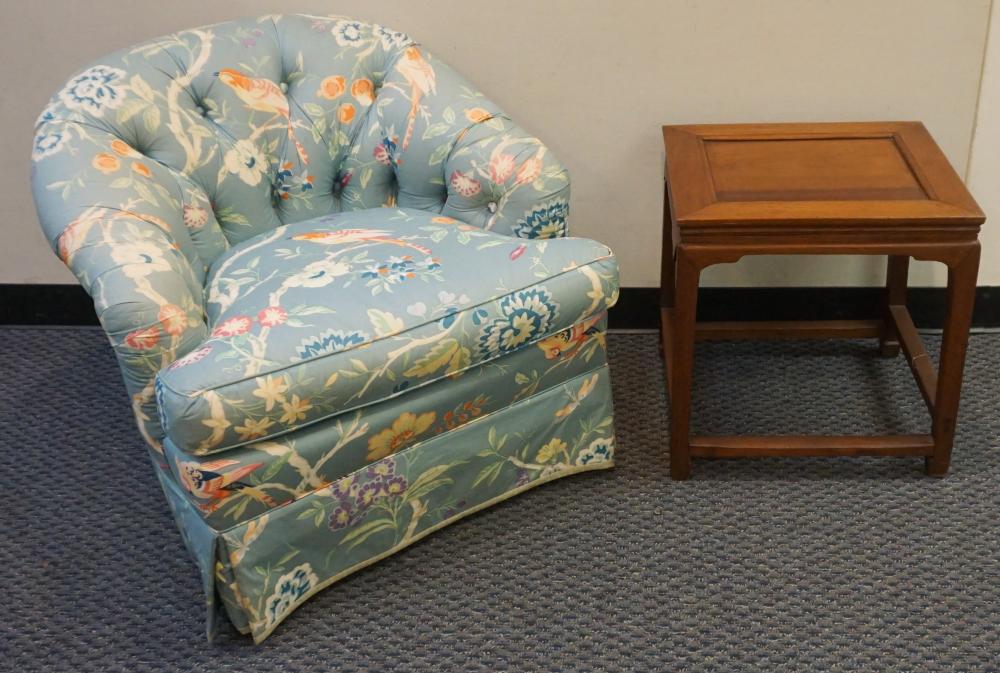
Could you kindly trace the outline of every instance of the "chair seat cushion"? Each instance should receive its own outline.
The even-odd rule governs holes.
[[[158,407],[167,436],[180,449],[199,456],[289,432],[340,413],[412,391],[434,381],[523,348],[606,310],[618,297],[617,263],[607,246],[585,239],[518,239],[496,234],[422,211],[399,209],[373,209],[330,215],[281,227],[232,248],[211,267],[207,284],[207,308],[212,337],[158,373],[156,387]]]
[[[577,402],[589,394],[597,371],[605,367],[605,315],[594,317],[518,351],[474,367],[465,372],[427,385],[415,394],[394,397],[366,405],[363,409],[342,413],[276,438],[266,439],[210,455],[194,455],[177,449],[168,438],[163,444],[165,457],[176,481],[210,526],[222,530],[298,499],[376,461],[495,414],[523,400],[527,400],[582,377],[570,390]],[[568,406],[556,421],[571,413]],[[214,486],[225,481],[223,489]]]

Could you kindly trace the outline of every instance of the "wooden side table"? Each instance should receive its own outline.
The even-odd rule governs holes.
[[[918,122],[868,123],[707,125],[664,126],[666,173],[661,280],[661,334],[671,412],[671,476],[678,481],[690,477],[692,457],[835,456],[924,456],[927,475],[943,476],[949,468],[980,254],[978,234],[984,215],[923,125]],[[878,338],[883,356],[894,356],[902,349],[932,417],[931,434],[867,436],[689,436],[694,346],[695,340],[855,338]],[[763,254],[888,255],[884,316],[878,320],[696,323],[697,294],[701,270],[713,264],[737,262],[742,256]],[[933,368],[905,304],[909,258],[941,262],[948,267],[947,308],[938,373]]]

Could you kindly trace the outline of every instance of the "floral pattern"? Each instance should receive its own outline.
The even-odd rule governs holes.
[[[515,124],[479,90],[403,33],[343,17],[268,16],[188,30],[119,51],[82,70],[54,95],[34,125],[32,184],[42,227],[54,251],[88,291],[118,359],[135,418],[189,549],[198,561],[209,608],[218,595],[233,625],[260,640],[319,588],[461,516],[556,477],[611,465],[613,431],[604,347],[604,315],[617,299],[617,264],[607,247],[585,239],[541,240],[566,234],[569,174],[543,144]]]
[[[74,77],[59,94],[59,98],[68,109],[83,111],[100,118],[108,110],[116,108],[122,104],[126,93],[122,80],[126,73],[118,68],[102,65],[96,65]]]
[[[604,312],[616,298],[616,265],[606,247],[584,239],[524,242],[410,209],[381,209],[339,214],[277,228],[270,234],[233,247],[221,257],[207,279],[207,310],[214,355],[187,366],[160,372],[164,429],[173,444],[194,455],[218,453],[260,437],[277,437],[303,424],[317,422],[457,374],[530,345]],[[296,392],[310,403],[304,418],[287,421],[253,395],[255,377],[281,371],[296,381]],[[257,317],[266,308],[284,310],[283,320],[269,327]],[[522,245],[532,249],[530,254],[511,257]]]
[[[296,607],[310,592],[318,583],[318,579],[309,563],[305,563],[278,578],[273,592],[266,602],[266,626],[272,628]]]
[[[548,333],[558,314],[559,307],[543,287],[519,292],[504,297],[499,306],[501,317],[484,326],[480,340],[481,347],[485,354],[492,357],[514,350]]]
[[[523,217],[518,219],[514,229],[515,235],[525,238],[554,238],[566,235],[566,221],[569,205],[565,199],[554,199],[533,208],[526,212]]]

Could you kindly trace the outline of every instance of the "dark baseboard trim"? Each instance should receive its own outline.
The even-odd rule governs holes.
[[[717,288],[700,288],[699,295],[699,320],[732,320],[861,319],[878,317],[884,289],[864,287],[837,288],[829,287],[805,287]],[[64,284],[0,284],[0,325],[98,325],[91,300],[80,286]],[[655,288],[622,287],[618,304],[610,313],[610,327],[616,329],[642,329],[657,328],[659,323],[659,290]],[[927,328],[940,327],[943,321],[945,302],[945,288],[909,288],[908,304],[916,326]],[[973,325],[980,328],[1000,328],[1000,287],[983,286],[978,288]]]
[[[879,318],[885,289],[877,287],[708,287],[699,289],[698,321],[734,320],[813,320],[866,319]],[[659,322],[659,288],[622,288],[618,304],[610,312],[610,327],[620,329],[658,328]],[[915,324],[922,328],[939,328],[943,323],[946,301],[945,288],[908,288],[907,303]],[[979,328],[1000,328],[1000,287],[981,285],[978,289],[972,326]]]

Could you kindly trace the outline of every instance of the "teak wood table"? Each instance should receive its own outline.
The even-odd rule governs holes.
[[[680,481],[691,476],[691,457],[840,456],[924,456],[927,475],[943,476],[949,468],[980,254],[978,234],[984,215],[924,126],[918,122],[664,126],[666,169],[661,278],[661,334],[671,412],[670,476]],[[878,338],[882,356],[895,357],[902,348],[931,415],[930,434],[867,436],[690,436],[690,422],[695,340],[866,338]],[[764,254],[883,255],[889,257],[882,319],[866,320],[696,323],[697,294],[701,270],[713,264],[737,262],[743,256]],[[948,267],[947,306],[938,372],[933,368],[905,304],[909,258],[941,262]]]

